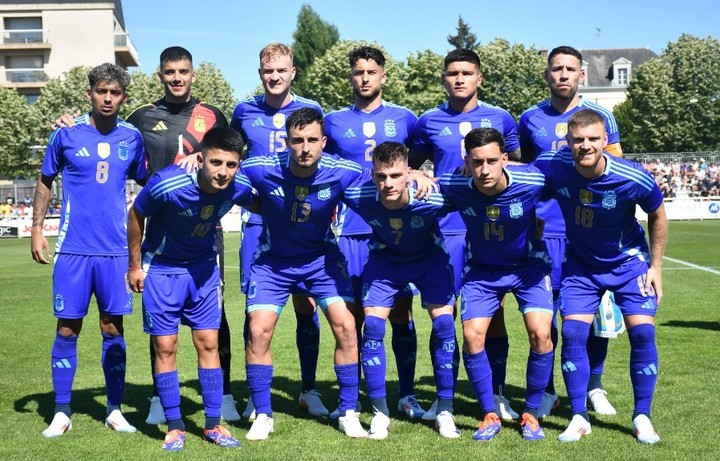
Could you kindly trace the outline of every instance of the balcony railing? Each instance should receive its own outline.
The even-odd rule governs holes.
[[[17,29],[5,30],[2,35],[2,44],[39,44],[46,43],[43,32],[42,30],[29,29],[25,30]]]
[[[6,69],[6,81],[13,83],[39,83],[48,81],[48,77],[44,70],[40,69]]]

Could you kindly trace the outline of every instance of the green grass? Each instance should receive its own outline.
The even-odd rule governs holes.
[[[203,417],[196,372],[196,358],[187,328],[181,331],[179,366],[183,408],[190,434],[184,452],[172,455],[175,459],[214,460],[219,456],[249,459],[387,460],[402,459],[466,459],[477,458],[584,460],[718,459],[720,453],[715,422],[720,413],[715,399],[720,385],[720,313],[720,276],[668,261],[664,265],[664,298],[657,317],[661,370],[653,408],[653,421],[663,440],[653,447],[637,444],[631,432],[632,391],[628,375],[629,348],[626,334],[612,341],[603,382],[619,415],[592,417],[593,433],[577,444],[563,445],[555,438],[566,426],[569,417],[562,380],[558,374],[556,381],[563,404],[560,412],[544,420],[546,440],[535,444],[522,441],[517,423],[504,424],[504,429],[493,442],[482,444],[471,440],[479,410],[462,369],[454,406],[462,437],[456,440],[443,440],[429,425],[405,420],[392,411],[392,431],[387,441],[348,440],[331,421],[310,419],[295,405],[299,389],[299,367],[294,342],[295,320],[290,308],[282,316],[274,339],[275,375],[273,386],[275,433],[265,442],[251,443],[243,440],[249,425],[245,422],[228,426],[244,443],[235,453],[200,441]],[[151,385],[146,336],[143,332],[138,299],[135,313],[126,319],[128,370],[124,409],[128,420],[139,428],[137,434],[118,434],[104,428],[104,382],[99,362],[100,352],[97,310],[92,306],[79,342],[79,366],[73,390],[73,430],[58,439],[46,440],[39,434],[52,419],[53,403],[49,359],[55,324],[51,301],[51,267],[34,264],[29,253],[29,240],[0,239],[2,302],[0,306],[0,406],[0,460],[33,459],[135,459],[160,457],[161,428],[144,425]],[[720,255],[720,221],[671,223],[667,256],[718,270]],[[242,411],[248,392],[245,385],[242,345],[243,300],[238,289],[237,234],[226,236],[227,270],[226,307],[233,336],[233,389]],[[527,339],[514,301],[509,301],[506,315],[512,345],[508,369],[508,394],[515,409],[522,408]],[[417,389],[422,404],[427,407],[433,398],[433,383],[427,346],[429,321],[421,309],[415,308],[419,339]],[[318,386],[328,407],[333,407],[337,397],[332,361],[332,335],[323,321]],[[397,380],[392,359],[388,369],[389,404],[394,411]],[[371,418],[367,410],[361,417],[366,428]]]

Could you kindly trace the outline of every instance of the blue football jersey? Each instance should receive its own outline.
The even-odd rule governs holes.
[[[548,262],[547,252],[543,244],[536,239],[536,219],[535,208],[540,199],[550,193],[546,186],[545,176],[532,165],[508,165],[504,171],[508,181],[507,187],[497,195],[491,196],[483,194],[474,187],[472,179],[456,172],[443,175],[440,180],[441,189],[455,204],[467,228],[466,238],[467,246],[466,264],[478,267],[507,269]]]
[[[383,101],[381,106],[369,113],[364,112],[358,109],[353,105],[341,110],[329,113],[325,118],[325,133],[327,140],[325,151],[346,160],[351,160],[368,169],[372,168],[372,151],[378,145],[387,141],[392,141],[401,143],[411,148],[411,136],[418,117],[407,108]],[[370,227],[354,212],[341,204],[338,213],[335,230],[340,235],[362,235],[371,233]]]
[[[233,183],[226,188],[213,194],[203,191],[198,183],[198,172],[187,173],[182,167],[171,165],[154,174],[135,199],[134,206],[141,214],[149,218],[142,248],[144,257],[143,265],[150,264],[150,269],[162,272],[172,272],[202,263],[216,264],[216,227],[222,217],[229,212],[233,205],[247,206],[253,203],[252,189],[247,178],[239,173],[235,176]]]
[[[580,175],[575,168],[572,152],[568,149],[542,153],[533,163],[546,175],[548,183],[553,189],[566,223],[566,231],[568,242],[567,252],[585,264],[597,267],[613,267],[633,257],[648,260],[648,247],[643,228],[635,218],[636,204],[649,213],[654,211],[662,204],[663,196],[652,176],[640,165],[605,153],[606,165],[604,172],[596,178],[587,179]]]
[[[299,109],[309,107],[323,113],[320,105],[316,102],[293,94],[290,103],[279,109],[273,108],[266,103],[264,95],[259,95],[240,102],[235,108],[229,125],[241,134],[247,146],[247,158],[284,153],[288,151],[287,143],[286,120],[293,112]],[[252,214],[249,221],[256,224],[262,224],[262,219],[260,215]]]
[[[126,225],[127,215],[125,187],[128,178],[140,181],[145,179],[146,171],[144,144],[140,132],[133,126],[119,119],[115,127],[107,134],[100,133],[90,122],[90,114],[75,119],[74,126],[55,130],[50,137],[41,171],[43,176],[54,177],[62,172],[62,191],[63,195],[59,233],[55,248],[56,253],[91,255],[127,255],[127,240]]]
[[[542,153],[548,151],[561,149],[567,145],[565,137],[568,130],[568,121],[573,114],[582,109],[593,109],[604,117],[609,144],[620,143],[620,138],[617,123],[612,112],[593,102],[586,101],[581,98],[579,105],[563,114],[559,113],[551,104],[549,99],[532,106],[521,114],[518,125],[518,132],[523,158],[532,161]],[[537,215],[545,221],[544,236],[555,238],[565,238],[565,223],[556,200],[552,198],[538,204]]]
[[[387,259],[400,262],[410,262],[422,260],[436,250],[438,246],[444,247],[442,236],[440,232],[438,218],[456,209],[450,201],[445,200],[442,194],[434,193],[427,199],[418,200],[414,196],[417,190],[409,188],[410,200],[406,207],[396,210],[390,210],[383,206],[376,185],[370,180],[362,184],[347,189],[343,202],[371,225],[372,233],[370,251],[380,254]]]
[[[447,102],[421,115],[413,133],[413,141],[412,156],[420,158],[429,158],[434,164],[434,170],[435,176],[439,177],[446,173],[452,172],[463,165],[465,155],[464,138],[474,128],[494,128],[504,135],[506,152],[512,152],[519,148],[516,125],[513,116],[503,109],[478,100],[478,106],[469,112],[458,112],[452,109]],[[462,220],[457,213],[452,213],[445,218],[441,219],[441,229],[444,234],[460,234],[466,231]]]
[[[364,170],[354,162],[336,159],[324,153],[319,162],[319,167],[315,174],[307,178],[298,178],[290,170],[288,153],[274,156],[258,156],[244,161],[241,168],[258,194],[264,219],[264,226],[258,250],[270,256],[295,261],[308,261],[327,253],[336,245],[330,224],[337,205],[342,198],[346,189],[356,181],[369,179],[371,175],[369,170]]]

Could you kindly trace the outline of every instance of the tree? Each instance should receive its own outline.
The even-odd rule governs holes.
[[[202,62],[196,69],[197,76],[196,81],[193,85],[192,94],[202,101],[217,106],[228,118],[232,113],[238,101],[234,97],[233,89],[224,77],[222,73],[214,64],[207,62]]]
[[[162,97],[164,91],[163,87],[155,73],[149,75],[145,74],[138,70],[136,70],[131,73],[132,80],[130,85],[127,90],[128,99],[125,104],[121,107],[120,116],[125,119],[138,108],[153,102]]]
[[[476,48],[481,61],[482,71],[484,79],[478,93],[481,100],[488,103],[499,106],[508,111],[516,118],[528,107],[547,97],[547,86],[543,76],[546,63],[533,46],[529,47],[519,44],[512,45],[505,39],[497,38],[486,44]]]
[[[31,158],[29,145],[31,137],[27,124],[30,119],[30,108],[21,95],[14,89],[10,89],[0,86],[0,176],[7,176],[11,178],[29,178],[37,176],[37,166],[32,164],[38,161]]]
[[[339,32],[335,26],[326,22],[307,4],[303,4],[298,15],[296,29],[293,33],[293,40],[294,64],[296,68],[296,76],[293,88],[296,93],[307,96],[308,86],[304,83],[306,73],[316,58],[321,56],[339,41]]]
[[[32,144],[45,145],[51,130],[51,125],[58,116],[67,113],[73,114],[81,112],[89,112],[91,105],[86,93],[89,88],[88,75],[92,68],[85,66],[78,66],[71,69],[59,77],[50,79],[47,84],[42,90],[36,102],[31,107],[31,117],[33,121],[30,125]]]
[[[670,152],[720,150],[720,72],[720,41],[711,37],[702,39],[683,33],[676,42],[671,42],[659,57],[639,66],[634,72],[628,88],[628,103],[619,108],[622,121],[619,125],[624,144],[627,137],[636,142],[631,149],[637,152]],[[629,145],[625,150],[630,151]]]
[[[448,43],[456,49],[472,49],[479,45],[476,35],[470,31],[470,26],[459,16],[457,28],[457,35],[449,35],[447,38]]]
[[[347,106],[355,99],[350,82],[349,52],[353,49],[362,46],[370,46],[380,49],[386,57],[385,70],[388,78],[383,88],[383,99],[403,105],[404,96],[404,81],[402,69],[396,62],[380,45],[373,43],[350,41],[346,40],[338,43],[331,48],[322,56],[317,58],[306,74],[306,89],[305,96],[320,103],[324,110],[328,111]]]
[[[407,58],[407,64],[403,67],[402,79],[405,83],[405,96],[403,100],[397,102],[420,114],[433,107],[437,106],[447,99],[447,94],[442,85],[443,57],[430,50],[411,53]]]

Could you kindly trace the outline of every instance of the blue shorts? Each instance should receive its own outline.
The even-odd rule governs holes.
[[[143,293],[143,315],[144,331],[155,336],[164,336],[177,334],[181,323],[188,326],[194,330],[217,330],[220,326],[222,307],[222,292],[219,269],[216,265],[208,266],[202,268],[181,273],[169,274],[150,271],[145,277],[145,287]]]
[[[545,244],[552,264],[551,269],[551,277],[553,290],[559,290],[561,285],[562,275],[562,264],[565,259],[566,244],[567,240],[563,238],[547,237],[549,238],[542,238]]]
[[[596,314],[603,293],[608,290],[614,293],[615,301],[623,315],[646,315],[655,316],[657,309],[657,299],[653,289],[649,293],[644,290],[646,274],[648,270],[648,264],[634,257],[615,268],[599,268],[586,266],[569,256],[563,266],[563,278],[561,290],[562,298],[562,304],[559,310],[562,316],[577,314]]]
[[[380,255],[371,253],[364,269],[363,276],[363,307],[381,307],[392,308],[396,297],[402,293],[408,296],[408,284],[413,283],[421,293],[424,308],[427,304],[454,305],[455,301],[455,296],[453,270],[448,254],[442,249],[438,249],[426,258],[406,264],[386,259]]]
[[[545,312],[553,314],[553,297],[548,265],[544,264],[534,264],[527,267],[509,270],[482,269],[472,266],[463,276],[464,283],[461,292],[462,296],[461,305],[461,320],[464,321],[476,318],[491,317],[500,306],[502,300],[507,293],[512,292],[516,297],[520,312],[524,314],[531,312]]]
[[[348,273],[350,277],[353,288],[353,297],[358,303],[362,295],[362,275],[364,267],[368,259],[369,254],[370,234],[363,234],[361,235],[338,236],[338,246],[348,263]]]
[[[132,313],[133,307],[133,297],[126,280],[128,261],[127,255],[119,256],[95,256],[60,253],[56,255],[53,272],[53,300],[55,317],[65,319],[80,319],[87,316],[91,295],[94,294],[101,314],[110,315],[127,315]]]
[[[326,310],[329,305],[339,301],[354,302],[353,289],[347,267],[347,260],[336,246],[328,253],[308,262],[302,263],[289,264],[287,260],[279,259],[262,254],[254,260],[251,268],[247,299],[247,313],[257,310],[271,310],[280,315],[287,301],[290,294],[297,294],[308,293],[314,298],[321,309]]]
[[[465,264],[466,248],[465,233],[459,234],[443,235],[445,246],[450,256],[451,263],[453,268],[455,293],[459,293],[462,286],[462,276]]]
[[[243,224],[244,226],[242,240],[239,251],[240,257],[240,288],[242,293],[247,294],[247,290],[248,286],[251,263],[256,250],[259,244],[259,239],[263,229],[263,225],[247,222]]]

